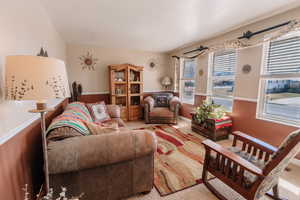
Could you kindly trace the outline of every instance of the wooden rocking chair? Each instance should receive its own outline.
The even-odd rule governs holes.
[[[289,135],[278,148],[243,133],[239,132],[233,132],[234,138],[232,146],[227,149],[210,140],[206,140],[201,143],[205,146],[206,151],[202,177],[204,183],[210,191],[222,200],[227,200],[220,192],[219,193],[208,180],[208,172],[230,187],[246,199],[249,200],[256,200],[265,195],[266,194],[274,199],[280,200],[277,183],[280,175],[287,166],[290,161],[296,156],[300,148],[300,130],[297,130]],[[272,188],[274,192],[269,192]]]

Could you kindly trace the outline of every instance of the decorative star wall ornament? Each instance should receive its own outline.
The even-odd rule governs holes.
[[[92,71],[90,70],[94,71],[95,69],[95,65],[96,65],[98,60],[97,58],[93,58],[93,55],[88,52],[86,53],[88,54],[80,56],[79,58],[81,62],[80,65],[82,66],[82,70],[86,70],[85,69]]]
[[[150,58],[147,63],[148,67],[152,70],[156,69],[159,65],[158,59],[156,58]]]

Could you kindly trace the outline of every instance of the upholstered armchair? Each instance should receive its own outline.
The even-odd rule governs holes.
[[[156,93],[151,96],[146,97],[144,100],[144,115],[145,121],[146,123],[150,123],[163,124],[163,123],[170,124],[177,124],[177,121],[181,104],[181,103],[178,97],[174,97],[172,93]]]
[[[241,132],[233,132],[234,138],[232,147],[227,149],[210,140],[206,140],[201,143],[205,146],[206,151],[202,177],[204,183],[219,199],[226,200],[225,196],[215,188],[209,179],[207,174],[210,174],[214,176],[230,187],[247,200],[257,200],[266,194],[273,199],[280,200],[278,189],[278,180],[283,171],[300,150],[300,130],[291,133],[281,144],[278,148]],[[273,192],[270,191],[272,188]]]

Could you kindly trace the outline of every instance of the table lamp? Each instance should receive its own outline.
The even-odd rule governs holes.
[[[166,90],[171,84],[172,86],[172,79],[170,77],[166,76],[164,78],[163,76],[161,83],[165,88]]]
[[[6,100],[36,100],[36,108],[28,112],[34,113],[40,113],[41,117],[42,142],[43,144],[44,169],[45,177],[45,187],[47,194],[49,191],[49,184],[48,167],[46,134],[45,115],[46,112],[53,109],[47,107],[46,100],[55,99],[62,99],[70,97],[69,86],[64,62],[60,60],[53,58],[34,56],[16,56],[6,56],[5,73],[5,96]]]

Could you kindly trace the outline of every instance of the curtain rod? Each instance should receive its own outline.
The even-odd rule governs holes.
[[[182,53],[185,54],[187,54],[192,53],[197,51],[201,51],[209,49],[209,48],[201,45],[199,48],[186,52]]]
[[[236,39],[249,39],[254,36],[271,30],[284,26],[285,26],[291,23],[293,21],[289,20],[291,21],[288,21],[284,23],[280,24],[264,29],[263,29],[259,31],[253,32],[249,30],[249,31],[242,33],[244,34]],[[209,47],[206,47],[201,45],[199,48],[189,51],[183,53],[183,54],[187,54],[192,53],[197,51],[201,51],[199,52],[209,49]]]
[[[284,26],[285,26],[291,23],[293,21],[290,21],[280,24],[264,29],[261,30],[256,32],[251,32],[250,30],[242,34],[244,35],[241,36],[237,38],[239,39],[249,39],[254,36],[268,31]]]

